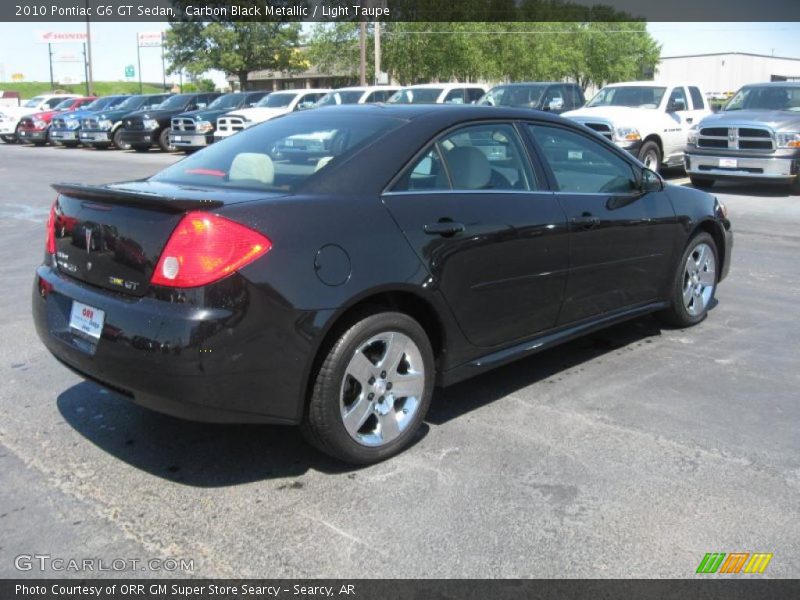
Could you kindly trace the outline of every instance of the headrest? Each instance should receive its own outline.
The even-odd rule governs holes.
[[[273,162],[269,156],[261,153],[241,153],[236,156],[231,165],[228,177],[230,181],[255,181],[267,185],[271,185],[274,181],[274,167]]]
[[[491,177],[491,166],[485,154],[475,147],[469,146],[460,146],[452,148],[447,154],[446,158],[452,179],[454,189],[484,189],[489,184]]]

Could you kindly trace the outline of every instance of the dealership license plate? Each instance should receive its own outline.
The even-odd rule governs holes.
[[[84,304],[77,301],[73,301],[70,318],[70,328],[78,331],[92,338],[99,340],[102,332],[105,315],[104,311]]]
[[[723,158],[719,158],[719,167],[724,168],[737,168],[738,164],[737,159]]]

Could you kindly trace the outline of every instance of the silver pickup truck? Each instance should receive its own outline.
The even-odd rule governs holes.
[[[710,187],[718,180],[773,182],[791,185],[792,194],[800,194],[800,82],[775,82],[745,86],[740,89],[721,111],[702,120],[689,131],[685,156],[685,167],[693,185],[700,187]]]

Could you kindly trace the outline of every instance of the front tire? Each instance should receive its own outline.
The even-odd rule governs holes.
[[[0,137],[4,143],[9,144],[16,144],[18,141],[15,135],[4,135]]]
[[[167,152],[173,152],[177,151],[177,147],[170,142],[169,134],[170,130],[168,129],[164,129],[159,136],[158,144],[162,151]]]
[[[120,150],[130,150],[132,145],[122,140],[122,130],[120,126],[113,134],[112,137],[112,142],[113,146]]]
[[[689,178],[691,183],[695,188],[702,189],[708,189],[714,186],[715,180],[701,177],[690,176]]]
[[[692,326],[702,321],[707,315],[708,309],[714,298],[717,282],[718,249],[711,235],[705,232],[700,232],[689,241],[677,267],[673,282],[669,308],[656,314],[660,319],[670,325],[682,328]]]
[[[659,172],[661,168],[661,152],[657,143],[653,141],[646,141],[639,150],[638,157],[639,159],[646,167],[655,172]]]
[[[331,347],[317,373],[302,430],[309,442],[324,452],[346,462],[357,464],[375,463],[399,453],[411,443],[428,410],[433,393],[435,369],[433,350],[425,331],[416,320],[402,313],[383,312],[365,317],[348,328]]]

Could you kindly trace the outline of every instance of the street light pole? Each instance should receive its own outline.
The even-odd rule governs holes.
[[[87,94],[90,95],[94,94],[92,65],[91,42],[91,36],[90,21],[88,16],[89,12],[89,0],[86,0],[86,11],[87,15],[86,24],[86,34],[87,38],[85,55],[86,69],[85,67],[87,82]]]

